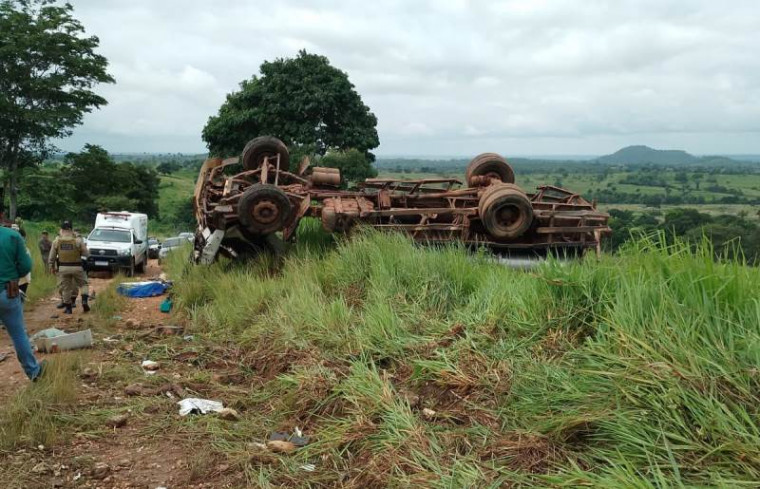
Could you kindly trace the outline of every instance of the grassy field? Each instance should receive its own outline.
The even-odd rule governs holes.
[[[684,246],[665,247],[644,241],[616,255],[569,264],[549,263],[531,272],[516,272],[456,248],[418,248],[401,236],[362,234],[333,248],[313,223],[301,229],[301,242],[281,264],[265,260],[246,266],[218,265],[186,269],[183,257],[174,256],[175,299],[198,337],[218,345],[237,345],[235,361],[242,385],[224,394],[230,404],[244,412],[244,419],[232,427],[217,425],[187,427],[188,435],[202,431],[210,437],[210,450],[244,469],[252,486],[391,487],[756,487],[760,476],[760,379],[757,368],[760,358],[760,269],[714,262],[709,248],[693,254]],[[251,456],[249,441],[257,435],[298,426],[312,439],[308,445],[289,457]],[[308,462],[317,468],[309,473],[301,468]]]
[[[178,210],[183,209],[185,205],[193,195],[197,173],[187,170],[183,170],[169,175],[161,175],[161,181],[159,187],[159,211],[161,218],[157,220],[149,220],[149,233],[160,238],[175,236],[180,232],[193,230],[191,225],[180,222],[188,219],[178,219],[177,214]],[[189,216],[182,216],[192,218],[192,211],[188,210]]]

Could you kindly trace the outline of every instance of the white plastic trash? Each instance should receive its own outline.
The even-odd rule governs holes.
[[[187,398],[178,402],[180,409],[179,414],[182,416],[186,416],[187,414],[194,413],[206,414],[210,412],[220,412],[224,407],[222,403],[217,401],[194,398]]]
[[[92,347],[93,339],[91,330],[87,329],[82,331],[50,337],[40,336],[34,340],[38,351],[48,353],[70,350]]]

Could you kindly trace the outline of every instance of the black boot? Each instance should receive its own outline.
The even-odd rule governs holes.
[[[64,314],[71,314],[73,313],[71,304],[65,304],[64,307]]]
[[[84,312],[86,313],[90,311],[90,307],[88,303],[89,296],[85,294],[83,294],[82,297],[82,307]]]
[[[66,306],[65,305],[63,302],[64,301],[60,301],[56,306],[57,309],[62,309]]]

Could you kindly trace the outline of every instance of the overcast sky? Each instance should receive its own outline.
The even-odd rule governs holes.
[[[101,37],[100,52],[108,58],[116,84],[98,88],[110,104],[89,116],[75,134],[58,145],[65,150],[79,150],[85,142],[100,144],[112,152],[205,152],[200,133],[208,117],[216,113],[226,94],[257,72],[261,61],[293,56],[301,49],[327,56],[333,65],[346,72],[367,105],[378,116],[379,155],[468,155],[491,150],[508,155],[603,154],[630,144],[646,144],[660,148],[685,149],[694,153],[760,153],[760,3],[756,0],[517,0],[511,1],[417,0],[266,0],[70,0],[89,33]]]

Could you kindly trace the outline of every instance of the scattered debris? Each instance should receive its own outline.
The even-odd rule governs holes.
[[[140,396],[144,395],[144,389],[145,389],[142,385],[138,384],[131,384],[125,388],[125,394],[129,396]]]
[[[66,335],[66,332],[57,328],[47,328],[39,331],[30,337],[30,341],[34,342],[38,339],[43,338],[54,338],[60,336]]]
[[[304,436],[302,432],[297,426],[292,434],[285,432],[275,432],[270,435],[269,441],[287,441],[293,444],[298,447],[302,447],[307,445],[311,438]]]
[[[92,333],[90,329],[79,331],[72,333],[67,333],[56,328],[48,328],[33,335],[31,339],[38,351],[49,353],[92,347],[93,341]]]
[[[124,426],[127,424],[129,417],[127,414],[118,414],[120,415],[115,415],[111,417],[106,420],[106,425],[113,428],[119,428]]]
[[[126,328],[131,330],[140,329],[143,327],[143,323],[140,321],[135,320],[130,318],[125,321],[125,326]]]
[[[80,373],[80,377],[87,380],[91,380],[95,379],[98,375],[98,373],[93,369],[89,367],[87,367]]]
[[[4,353],[0,353],[0,362],[1,362],[7,359],[10,355],[9,353],[5,352]]]
[[[296,445],[290,441],[278,440],[267,441],[266,447],[273,452],[278,453],[290,453],[296,450]]]
[[[149,360],[145,360],[140,364],[143,370],[146,375],[154,375],[159,368],[160,368],[160,364],[157,362]]]
[[[218,412],[225,408],[222,403],[217,401],[194,398],[187,398],[178,402],[180,409],[179,413],[181,417],[190,414],[206,414],[210,412]]]
[[[168,297],[162,301],[159,307],[160,312],[165,313],[170,313],[172,309],[173,305],[173,302],[171,298],[172,297]]]
[[[96,479],[103,479],[107,477],[110,473],[111,469],[109,465],[101,462],[95,464],[91,471],[91,476]]]
[[[118,321],[122,320],[122,316],[116,315],[115,315],[111,317],[112,320],[116,320]]]
[[[220,418],[229,421],[237,421],[241,419],[240,415],[236,410],[229,408],[224,408],[217,412]]]
[[[435,418],[437,414],[437,412],[433,410],[428,408],[425,408],[422,410],[422,414],[424,418],[430,420]]]
[[[305,471],[308,472],[313,472],[316,470],[316,466],[313,464],[306,464],[301,466],[300,465],[300,469]]]
[[[35,474],[42,475],[50,473],[52,473],[52,469],[47,465],[43,462],[41,462],[37,464],[31,469],[31,472]]]
[[[189,342],[194,340],[194,335],[185,335],[183,338],[184,340]]]
[[[184,328],[180,326],[173,326],[163,325],[155,328],[156,331],[162,335],[166,336],[179,335],[184,332]]]

